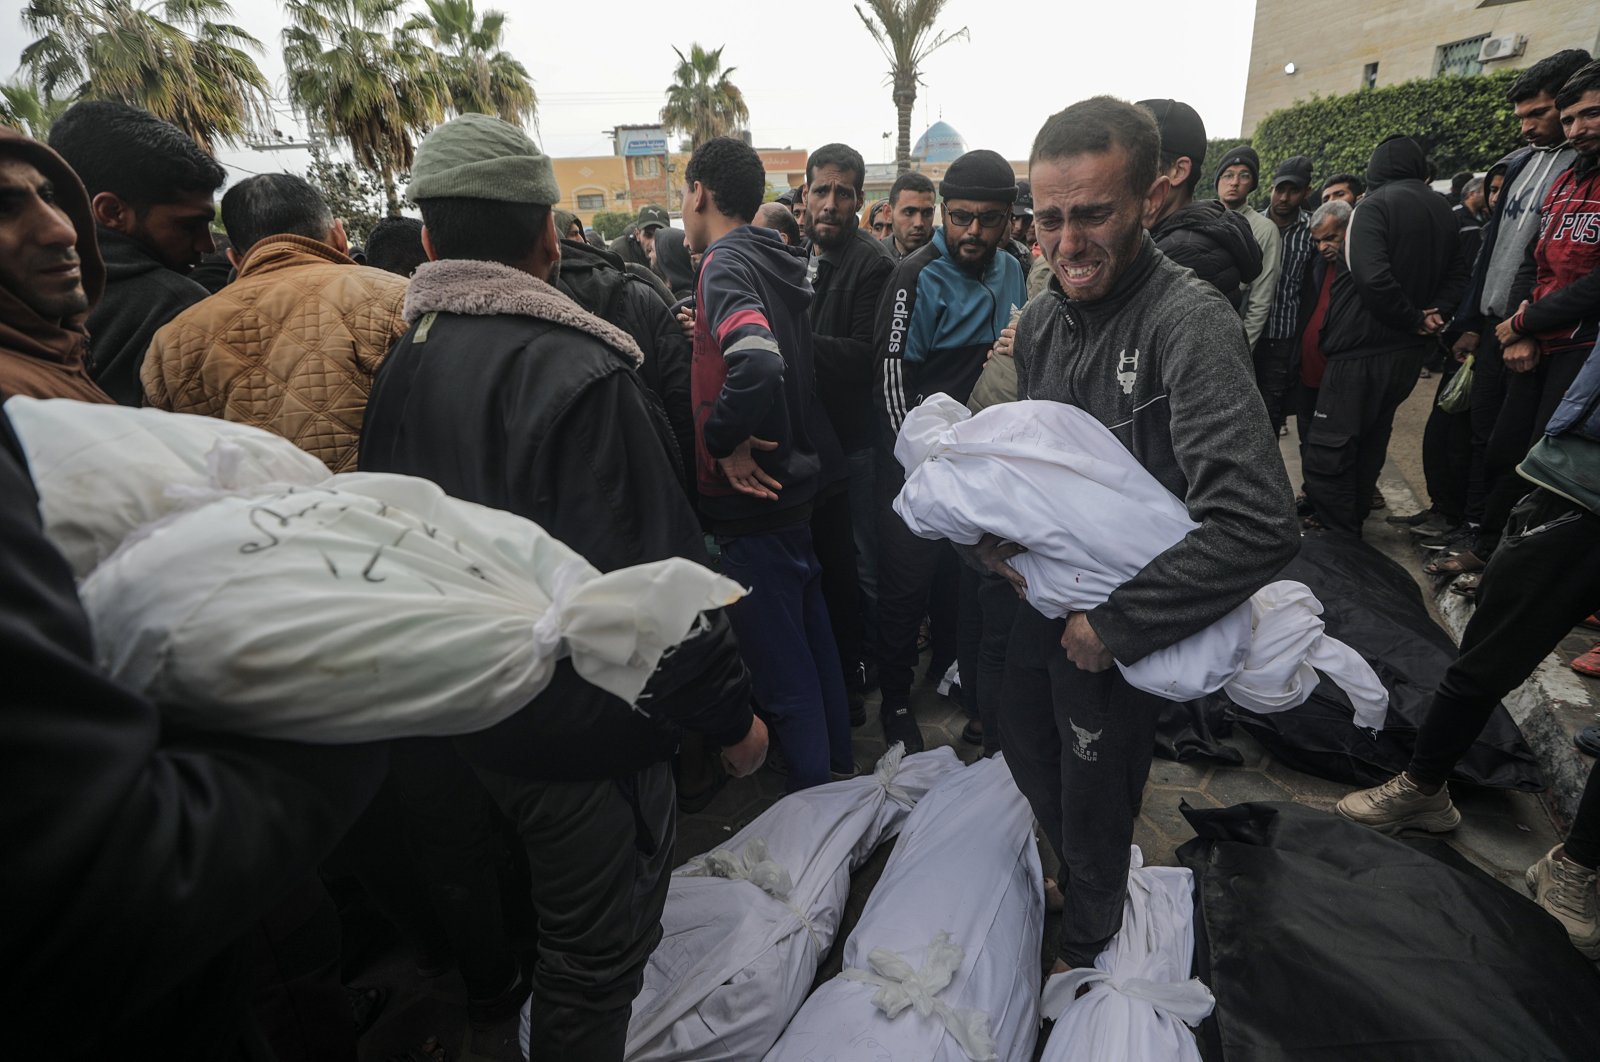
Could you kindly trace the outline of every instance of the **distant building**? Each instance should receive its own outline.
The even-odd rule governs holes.
[[[1265,115],[1315,96],[1330,96],[1422,78],[1471,75],[1527,66],[1554,52],[1569,48],[1600,49],[1600,4],[1592,0],[1354,0],[1322,5],[1276,0],[1257,0],[1241,135],[1249,138]]]
[[[949,164],[969,150],[966,140],[954,127],[941,120],[930,126],[915,143],[911,152],[911,170],[926,174],[937,186]],[[890,189],[898,175],[897,164],[892,163],[868,164],[863,195],[865,205],[887,197]],[[1011,160],[1012,169],[1019,179],[1027,178],[1028,169],[1026,161]]]
[[[682,173],[690,153],[676,150],[663,128],[659,125],[617,125],[612,132],[615,143],[613,155],[558,158],[552,159],[563,198],[557,207],[577,214],[588,227],[596,213],[603,211],[634,213],[648,205],[661,205],[675,215],[682,210]],[[778,149],[757,149],[767,174],[769,186],[787,188],[803,184],[808,150]]]

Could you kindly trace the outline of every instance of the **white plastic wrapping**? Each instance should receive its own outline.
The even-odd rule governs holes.
[[[184,489],[217,487],[226,490],[322,483],[329,475],[326,465],[286,440],[264,430],[207,417],[168,413],[161,410],[14,396],[3,407],[23,447],[38,494],[45,533],[66,558],[80,580],[136,530],[192,505]]]
[[[1189,976],[1194,949],[1192,875],[1187,868],[1143,867],[1141,851],[1134,845],[1122,928],[1096,959],[1094,967],[1056,975],[1046,985],[1042,1004],[1044,1016],[1055,1022],[1041,1062],[1201,1062],[1196,1040],[1184,1025],[1195,1026],[1211,1013],[1215,1001],[1205,984]],[[1090,987],[1080,998],[1076,994],[1085,984]]]
[[[511,716],[543,690],[564,657],[586,681],[634,704],[662,657],[694,629],[703,612],[728,605],[744,594],[739,585],[687,560],[675,559],[603,573],[527,519],[448,497],[426,479],[358,473],[330,476],[322,464],[276,436],[214,419],[67,401],[14,398],[5,407],[28,453],[49,536],[74,559],[100,662],[110,675],[162,703],[169,719],[209,730],[326,744],[478,731]]]
[[[1052,618],[1094,609],[1159,555],[1198,527],[1179,500],[1144,469],[1105,427],[1081,409],[1056,402],[1022,401],[992,406],[975,416],[947,395],[928,398],[906,416],[894,451],[908,478],[893,507],[914,534],[972,545],[986,532],[1028,547],[1010,562],[1027,581],[1029,602]],[[1320,603],[1303,583],[1274,582],[1203,631],[1120,669],[1133,686],[1177,702],[1223,690],[1236,704],[1259,713],[1281,711],[1305,703],[1317,685],[1315,669],[1321,669],[1350,696],[1358,726],[1382,728],[1388,695],[1370,666],[1352,649],[1324,633]]]
[[[766,1058],[768,1062],[956,1062],[1031,1059],[1039,1026],[1039,973],[1044,913],[1042,879],[1031,812],[1001,756],[980,761],[944,779],[914,810],[843,954],[844,972],[815,991]]]
[[[770,1049],[806,996],[820,962],[832,944],[849,890],[850,875],[881,842],[897,834],[913,806],[935,783],[961,768],[951,748],[942,748],[902,758],[903,746],[896,745],[871,774],[786,795],[721,847],[674,871],[662,920],[664,936],[647,966],[643,989],[633,1005],[626,1055],[629,1062],[750,1062]]]

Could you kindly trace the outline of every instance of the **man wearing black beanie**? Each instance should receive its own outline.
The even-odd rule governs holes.
[[[1171,99],[1148,99],[1137,104],[1154,115],[1160,136],[1160,174],[1168,178],[1163,200],[1148,231],[1161,252],[1218,289],[1237,311],[1249,285],[1261,273],[1261,250],[1246,219],[1217,200],[1195,201],[1194,196],[1205,160],[1208,142],[1203,121],[1191,105]]]
[[[891,507],[904,482],[904,471],[893,457],[894,441],[907,412],[927,396],[942,392],[966,403],[995,340],[1026,301],[1024,274],[1015,256],[996,252],[1010,234],[1011,208],[1017,196],[1017,178],[1010,164],[996,152],[974,149],[950,164],[939,187],[944,223],[928,243],[901,261],[886,286],[875,342],[879,367],[875,397],[884,429],[879,459],[879,676],[886,743],[904,740],[908,753],[924,747],[909,701],[919,630],[937,580],[948,580],[948,600],[954,600],[958,561],[948,544],[916,538]],[[943,671],[954,654],[954,615],[945,622],[934,616],[935,670]],[[938,650],[947,635],[951,640],[944,660]]]
[[[1240,309],[1248,342],[1252,350],[1263,334],[1276,290],[1280,266],[1282,237],[1276,225],[1249,205],[1248,197],[1259,185],[1259,157],[1249,145],[1238,145],[1224,155],[1217,170],[1216,185],[1217,196],[1229,209],[1239,213],[1248,223],[1262,253],[1262,270],[1255,280],[1250,283]]]

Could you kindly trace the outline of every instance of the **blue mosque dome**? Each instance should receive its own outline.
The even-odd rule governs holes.
[[[946,163],[954,161],[968,150],[966,142],[959,132],[942,120],[932,124],[916,142],[911,151],[912,158],[923,162],[934,163]]]

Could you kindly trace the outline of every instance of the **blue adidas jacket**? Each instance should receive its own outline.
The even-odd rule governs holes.
[[[875,401],[890,449],[907,412],[927,396],[943,392],[965,403],[982,370],[988,352],[1015,310],[1026,304],[1026,282],[1015,256],[997,252],[981,278],[962,269],[950,254],[941,228],[925,246],[899,262],[885,287],[878,311]]]

